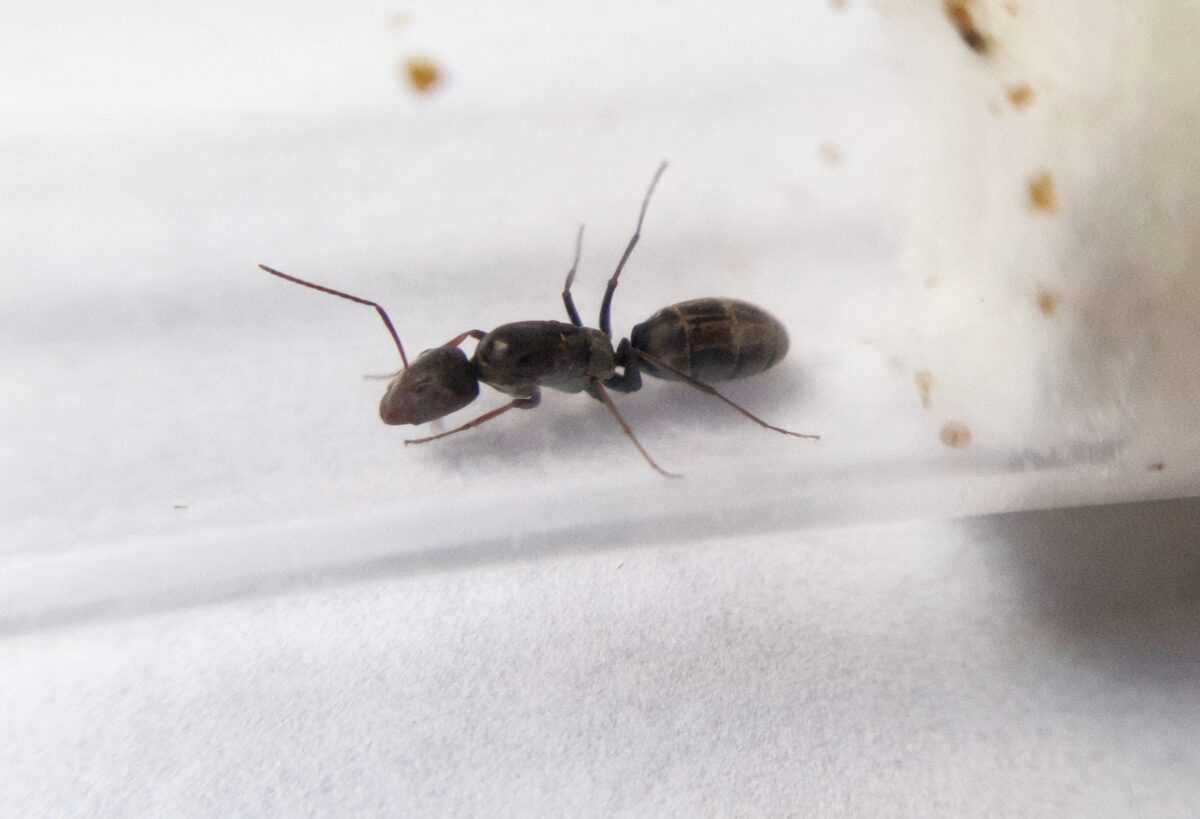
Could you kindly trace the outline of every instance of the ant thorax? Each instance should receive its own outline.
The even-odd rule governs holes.
[[[479,343],[474,358],[477,374],[480,381],[510,395],[527,396],[536,388],[544,387],[570,393],[583,392],[598,380],[602,382],[615,374],[614,354],[610,339],[599,330],[553,321],[525,321],[502,325],[486,335]]]

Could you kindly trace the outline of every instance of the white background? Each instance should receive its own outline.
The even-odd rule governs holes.
[[[1196,92],[1183,82],[1196,14],[1176,3],[1134,13],[1115,4],[1067,6],[976,4],[995,46],[985,59],[967,49],[934,3],[850,2],[844,11],[822,3],[705,7],[688,4],[303,5],[53,7],[10,14],[0,40],[3,235],[0,582],[4,804],[19,814],[614,813],[1005,815],[1183,814],[1198,795],[1195,505],[1178,503],[937,523],[879,523],[1196,494],[1200,475],[1193,240]],[[551,394],[536,413],[512,413],[463,437],[407,450],[374,413],[383,386],[358,375],[396,369],[395,352],[373,312],[265,277],[259,261],[385,302],[412,352],[470,328],[562,314],[558,295],[577,224],[589,224],[576,298],[589,322],[657,160],[671,160],[614,306],[618,333],[674,300],[730,295],[765,304],[790,327],[793,352],[777,371],[728,391],[775,423],[823,434],[820,445],[770,435],[676,385],[653,383],[620,403],[651,453],[688,479],[667,485],[645,466],[597,403]],[[396,73],[399,61],[421,53],[444,66],[445,86],[421,98]],[[1025,183],[1043,167],[1058,179],[1060,209],[1050,217],[1029,212]],[[938,436],[951,419],[972,427],[972,445],[953,451]],[[1032,107],[1015,111],[1004,91],[1019,81],[1036,89]],[[925,368],[936,376],[931,406],[922,407],[913,376]],[[1037,309],[1041,288],[1063,297],[1052,318]],[[501,402],[489,391],[455,423]]]

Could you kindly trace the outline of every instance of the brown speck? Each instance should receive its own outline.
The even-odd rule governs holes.
[[[1034,93],[1032,88],[1029,84],[1025,83],[1009,87],[1007,91],[1007,95],[1014,108],[1020,109],[1026,107],[1033,101]]]
[[[835,11],[843,11],[847,9],[849,4],[847,0],[830,0],[830,6]]]
[[[927,289],[935,289],[941,284],[941,277],[937,274],[931,274],[926,277],[924,284]]]
[[[1015,0],[1006,0],[1005,5],[1005,9],[1010,15],[1015,17],[1019,14],[1020,8],[1018,2]]]
[[[828,164],[835,165],[839,163],[842,157],[841,152],[836,144],[829,142],[824,142],[819,147],[819,152],[821,156]]]
[[[1055,291],[1044,288],[1040,288],[1037,293],[1037,302],[1040,312],[1047,318],[1052,317],[1057,311],[1061,298],[1061,294]]]
[[[436,63],[425,57],[411,57],[404,62],[403,71],[413,89],[419,93],[429,93],[440,84],[442,77],[441,71]]]
[[[411,23],[411,15],[405,12],[401,12],[392,15],[388,18],[387,23],[389,27],[397,30],[401,30],[408,27]]]
[[[990,40],[976,25],[970,7],[972,0],[944,0],[944,11],[951,23],[955,27],[964,43],[979,55],[986,55],[990,48]]]
[[[945,445],[952,448],[961,449],[965,448],[970,444],[972,436],[970,429],[963,423],[955,421],[950,421],[943,425],[940,434],[941,442]]]
[[[1028,191],[1031,207],[1042,212],[1051,213],[1055,212],[1058,207],[1057,195],[1053,179],[1048,172],[1041,172],[1029,180]]]
[[[922,407],[927,410],[931,408],[932,403],[931,398],[931,392],[934,382],[933,374],[928,370],[923,369],[914,372],[914,382],[916,386]]]
[[[1150,471],[1161,472],[1165,470],[1165,462],[1155,462],[1148,465],[1147,469]]]

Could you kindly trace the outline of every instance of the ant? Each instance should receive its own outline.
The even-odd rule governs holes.
[[[263,264],[259,268],[284,280],[375,308],[394,340],[404,368],[391,379],[380,405],[380,418],[389,425],[420,424],[444,417],[470,404],[478,395],[481,382],[513,397],[511,401],[449,431],[427,437],[405,440],[405,444],[426,443],[476,427],[512,409],[533,409],[540,404],[542,386],[568,393],[586,392],[604,405],[650,466],[665,477],[682,477],[661,468],[642,446],[612,400],[608,390],[631,394],[642,387],[641,371],[661,379],[681,381],[719,399],[764,428],[791,436],[817,440],[820,436],[794,432],[768,424],[706,383],[746,377],[769,369],[784,357],[790,344],[786,330],[778,320],[759,307],[735,299],[703,298],[670,305],[634,327],[630,337],[621,340],[614,351],[610,323],[611,304],[621,273],[638,242],[650,199],[668,163],[658,166],[642,202],[636,228],[608,282],[600,310],[599,329],[584,326],[570,293],[581,255],[583,227],[577,233],[574,258],[561,295],[571,324],[554,321],[522,321],[503,325],[487,333],[476,329],[464,331],[441,346],[424,351],[411,366],[389,315],[378,303],[286,274]],[[470,360],[460,346],[469,337],[479,342]]]

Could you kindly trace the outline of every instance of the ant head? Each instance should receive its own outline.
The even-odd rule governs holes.
[[[423,352],[414,362],[391,381],[380,404],[380,417],[388,425],[419,424],[440,418],[466,406],[479,395],[479,383],[474,368],[464,352],[456,347],[438,347]]]

